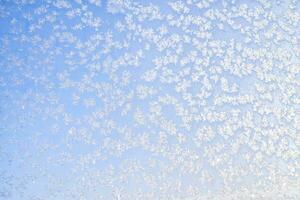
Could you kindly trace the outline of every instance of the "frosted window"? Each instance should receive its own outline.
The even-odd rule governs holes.
[[[7,200],[271,200],[300,200],[300,2],[296,0],[151,0],[0,0],[0,199]]]

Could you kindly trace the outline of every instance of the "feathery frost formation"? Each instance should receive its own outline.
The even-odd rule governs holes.
[[[173,0],[166,1],[118,0],[0,0],[0,199],[17,200],[225,200],[300,200],[300,2],[296,0]]]

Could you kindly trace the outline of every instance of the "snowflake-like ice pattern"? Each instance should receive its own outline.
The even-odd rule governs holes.
[[[248,200],[300,200],[300,2],[295,0],[140,0],[0,0],[0,199],[17,200]]]

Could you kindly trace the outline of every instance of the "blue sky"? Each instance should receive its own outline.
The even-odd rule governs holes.
[[[0,199],[179,199],[216,198],[253,198],[249,195],[253,192],[257,200],[262,192],[275,199],[284,193],[296,199],[300,194],[294,190],[299,184],[299,80],[299,21],[299,4],[284,0],[280,3],[248,0],[238,1],[102,1],[99,7],[95,1],[58,1],[0,2]],[[164,27],[168,33],[161,33]],[[111,7],[117,8],[113,13]]]

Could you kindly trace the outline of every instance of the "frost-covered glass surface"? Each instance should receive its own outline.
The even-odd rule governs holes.
[[[293,0],[151,0],[0,0],[0,199],[7,200],[214,200],[300,200],[300,1]]]

